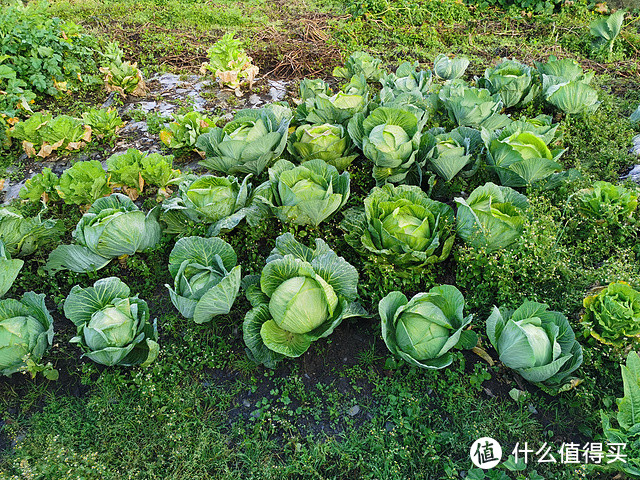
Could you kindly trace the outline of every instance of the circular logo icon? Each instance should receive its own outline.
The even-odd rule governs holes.
[[[491,437],[482,437],[473,443],[470,449],[470,457],[474,465],[479,468],[486,470],[493,468],[499,464],[502,456],[502,449],[499,443]]]

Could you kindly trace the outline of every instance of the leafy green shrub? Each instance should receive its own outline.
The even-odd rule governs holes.
[[[564,2],[563,0],[470,0],[469,2],[477,5],[482,8],[491,7],[499,7],[505,9],[505,10],[512,9],[519,11],[524,10],[530,12],[544,14],[549,14],[559,10]]]
[[[83,288],[77,285],[72,288],[64,303],[64,315],[76,325],[78,336],[71,339],[71,343],[78,343],[85,353],[83,355],[97,363],[109,366],[116,365],[130,366],[135,365],[147,366],[155,360],[159,352],[157,325],[156,319],[152,324],[149,320],[149,310],[146,302],[137,296],[131,297],[129,287],[116,277],[108,277],[95,282],[92,287]]]

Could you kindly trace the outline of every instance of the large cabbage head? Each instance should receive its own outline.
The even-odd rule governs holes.
[[[418,367],[436,369],[443,368],[451,364],[453,358],[449,351],[459,342],[463,329],[472,321],[472,315],[463,317],[464,298],[456,287],[449,285],[442,285],[431,289],[428,293],[419,293],[409,300],[401,292],[395,291],[390,293],[379,302],[379,310],[382,326],[382,336],[388,348],[393,354]]]
[[[183,235],[189,232],[189,224],[210,224],[207,234],[212,236],[217,235],[222,231],[230,231],[246,216],[251,193],[251,185],[248,181],[251,175],[246,176],[241,184],[234,176],[222,177],[205,175],[203,176],[191,176],[181,183],[176,195],[164,201],[162,205],[163,212],[162,219],[167,225],[166,233]]]
[[[306,99],[304,103],[299,106],[296,111],[296,119],[297,123],[320,124],[340,124],[345,125],[353,115],[359,112],[366,112],[369,101],[369,88],[363,75],[356,75],[351,78],[351,81],[335,94],[331,95],[324,93],[318,93],[314,96]]]
[[[336,212],[347,203],[350,192],[350,180],[348,172],[338,173],[336,168],[319,159],[314,159],[297,166],[285,160],[279,160],[269,171],[269,182],[260,186],[256,193],[256,197],[262,202],[283,222],[304,225],[318,225]]]
[[[455,238],[453,209],[447,205],[430,199],[418,186],[398,186],[386,185],[382,187],[375,187],[364,201],[365,208],[364,212],[354,209],[347,211],[341,226],[346,232],[346,241],[362,254],[381,256],[392,265],[407,267],[418,267],[444,261],[449,255]]]
[[[503,102],[505,109],[517,105],[523,105],[532,101],[538,93],[540,88],[535,82],[535,70],[514,60],[503,59],[503,61],[494,67],[486,69],[483,78],[478,79],[478,86],[486,88],[493,94],[499,94]]]
[[[508,187],[499,186],[490,182],[475,189],[466,200],[457,196],[454,200],[458,204],[457,219],[457,232],[460,237],[475,248],[485,248],[488,252],[504,248],[515,242],[522,235],[524,220],[524,211],[528,206],[527,198],[523,195]]]
[[[560,387],[569,380],[569,375],[582,364],[582,350],[566,317],[561,313],[548,310],[548,305],[526,300],[516,311],[495,308],[487,321],[487,335],[498,354],[501,362],[518,373],[526,380],[533,383],[540,383],[552,387]]]
[[[317,239],[315,249],[309,248],[297,242],[290,233],[276,238],[276,247],[272,252],[259,278],[252,278],[246,293],[254,308],[245,316],[243,326],[244,339],[250,358],[272,368],[283,357],[297,357],[306,352],[312,342],[329,335],[346,318],[365,313],[353,303],[357,293],[358,274],[354,267],[333,252],[324,241]]]
[[[165,285],[169,290],[170,296],[173,304],[185,318],[193,318],[196,323],[204,323],[210,321],[214,316],[229,313],[239,290],[241,278],[241,267],[237,264],[237,257],[232,247],[223,240],[217,237],[208,238],[194,237],[186,237],[177,241],[169,257],[169,270],[174,280],[174,286]]]
[[[622,347],[640,340],[640,293],[625,282],[614,282],[603,288],[593,295],[586,297],[583,302],[585,310],[582,320],[591,335],[600,342],[617,347]]]
[[[301,162],[305,162],[314,159],[320,159],[331,165],[335,166],[339,171],[345,170],[351,163],[356,158],[357,154],[353,154],[354,147],[352,142],[345,129],[342,125],[334,125],[324,124],[310,125],[306,124],[298,127],[292,136],[288,148],[289,152]]]
[[[65,269],[77,272],[88,272],[100,269],[107,265],[112,258],[136,253],[157,245],[161,236],[161,227],[158,221],[159,209],[155,208],[146,215],[126,196],[119,194],[113,194],[96,201],[81,219],[73,233],[76,245],[60,245],[50,254],[46,268],[52,273]]]
[[[527,186],[544,179],[556,172],[562,170],[562,166],[557,161],[565,150],[557,150],[551,151],[548,147],[544,136],[529,130],[509,126],[496,136],[483,129],[483,134],[487,148],[487,160],[492,169],[496,171],[502,185],[513,187]]]
[[[196,147],[205,152],[205,159],[200,164],[212,170],[220,171],[227,174],[248,173],[259,175],[270,163],[281,155],[287,143],[288,129],[292,114],[290,109],[278,104],[271,104],[260,109],[247,109],[241,110],[235,115],[234,119],[222,128],[215,127],[208,132],[200,135],[196,143]]]
[[[424,121],[409,111],[387,107],[379,107],[365,118],[363,114],[355,115],[349,122],[348,131],[354,143],[360,147],[366,157],[374,163],[373,176],[379,186],[387,182],[396,183],[404,181],[410,169],[414,166],[418,152],[420,148],[421,132]]]
[[[137,296],[131,297],[129,287],[116,277],[109,277],[95,282],[93,286],[85,288],[74,286],[64,303],[64,313],[77,327],[78,336],[74,337],[70,342],[80,344],[85,356],[98,363],[109,366],[116,365],[148,365],[154,361],[159,351],[156,321],[149,323],[149,310],[146,302]]]
[[[37,362],[41,359],[47,349],[51,346],[54,333],[53,328],[53,320],[45,305],[45,295],[27,291],[20,300],[10,299],[0,300],[0,373],[7,376],[27,367],[25,359],[30,359]]]

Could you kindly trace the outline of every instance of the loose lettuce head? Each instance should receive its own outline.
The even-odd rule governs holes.
[[[431,289],[428,293],[420,293],[408,300],[405,295],[397,291],[391,292],[379,302],[379,312],[381,320],[383,338],[390,352],[404,360],[411,365],[428,369],[441,369],[451,364],[453,359],[450,351],[459,341],[464,328],[471,323],[473,315],[463,317],[464,299],[457,287],[449,285],[442,285]]]
[[[83,288],[77,285],[73,287],[64,303],[64,315],[76,325],[78,335],[71,339],[71,343],[77,343],[84,352],[84,356],[98,363],[109,366],[118,365],[129,366],[136,365],[147,366],[157,358],[159,351],[157,325],[156,319],[150,323],[147,303],[136,296],[131,297],[129,287],[116,277],[108,277],[95,282],[92,287]]]
[[[0,374],[8,376],[27,367],[25,358],[38,362],[52,343],[54,333],[53,326],[53,320],[45,305],[45,295],[28,292],[22,296],[21,300],[9,299],[0,300]]]
[[[481,187],[476,188],[466,200],[457,196],[454,200],[458,204],[457,217],[457,232],[460,237],[475,248],[485,248],[488,252],[504,248],[510,245],[522,235],[524,218],[523,213],[528,206],[528,202],[525,196],[508,187],[498,186],[490,182]]]
[[[227,174],[250,173],[258,175],[269,165],[282,154],[287,143],[288,129],[292,114],[290,109],[276,104],[272,104],[260,109],[249,109],[241,110],[235,115],[234,119],[222,128],[216,127],[199,137],[196,143],[197,148],[205,152],[205,159],[200,164],[212,170],[220,171]]]
[[[227,86],[235,90],[237,95],[240,95],[240,86],[246,83],[251,89],[255,76],[259,73],[259,68],[251,63],[253,59],[248,56],[242,46],[242,42],[238,39],[233,39],[235,33],[231,32],[226,34],[211,47],[207,52],[209,58],[209,62],[202,65],[201,72],[211,71],[215,74],[221,87]]]
[[[222,177],[206,175],[198,177],[192,176],[188,177],[180,184],[178,192],[172,197],[164,201],[162,205],[163,212],[162,219],[167,225],[166,233],[184,235],[188,233],[190,229],[189,225],[194,223],[209,224],[207,235],[214,236],[232,230],[249,212],[251,193],[251,185],[248,181],[251,175],[246,176],[241,185],[234,176]]]
[[[169,290],[171,300],[173,304],[185,318],[193,318],[195,322],[200,324],[211,321],[215,316],[229,313],[240,288],[241,276],[241,267],[237,264],[237,257],[232,247],[220,238],[185,237],[177,241],[170,255],[169,262],[169,270],[174,280],[174,286],[165,285]]]
[[[340,226],[345,230],[347,242],[361,254],[381,256],[392,265],[406,267],[417,267],[444,261],[449,255],[455,238],[453,209],[447,205],[430,199],[418,186],[398,186],[386,185],[382,187],[375,187],[364,200],[365,210],[351,209],[345,212],[345,219]]]
[[[625,282],[614,282],[605,287],[601,288],[593,295],[586,297],[583,302],[585,310],[582,321],[589,332],[599,342],[617,347],[621,347],[640,340],[640,293]]]
[[[23,147],[29,158],[34,156],[45,158],[57,150],[76,150],[85,146],[91,139],[91,127],[84,124],[81,120],[65,115],[54,117],[50,114],[36,113],[26,120],[15,125],[11,131],[11,136],[22,140]]]
[[[51,253],[45,267],[50,274],[66,269],[76,272],[89,272],[103,268],[114,258],[124,255],[131,255],[154,246],[159,242],[162,230],[158,222],[159,210],[157,206],[146,215],[126,196],[119,194],[113,194],[108,197],[98,199],[82,217],[73,233],[76,245],[60,245]]]
[[[357,114],[349,121],[348,132],[355,144],[361,149],[365,156],[374,163],[373,176],[378,186],[387,182],[396,183],[403,182],[411,168],[415,168],[416,158],[421,146],[421,131],[426,118],[419,118],[412,112],[395,108],[379,107],[366,117],[361,113]]]
[[[486,88],[493,94],[499,94],[505,108],[509,108],[515,106],[522,106],[532,101],[538,95],[540,88],[536,81],[535,70],[514,60],[503,59],[501,63],[486,70],[483,78],[478,79],[477,83],[479,87]]]
[[[247,297],[254,308],[246,314],[243,326],[243,333],[248,355],[254,361],[272,368],[284,357],[297,357],[306,352],[312,342],[329,335],[347,317],[367,315],[354,301],[357,295],[358,274],[355,268],[329,248],[323,240],[316,238],[316,249],[311,249],[297,242],[292,235],[287,233],[276,238],[276,245],[259,277],[248,277]]]
[[[108,177],[100,162],[96,160],[78,162],[68,169],[64,171],[60,178],[60,182],[56,189],[59,196],[65,203],[83,205],[90,204],[98,199],[110,194],[111,190],[108,183]]]
[[[173,161],[173,156],[164,156],[158,153],[145,153],[135,149],[128,149],[126,153],[114,154],[107,159],[107,165],[108,171],[111,175],[111,182],[120,187],[134,200],[143,192],[145,184],[155,185],[162,190],[169,185],[179,181],[180,171],[172,169]]]
[[[548,305],[526,300],[516,311],[495,308],[487,321],[487,335],[498,354],[501,362],[521,375],[526,381],[554,388],[559,388],[570,380],[570,376],[582,363],[582,350],[566,317],[561,313],[548,310]]]
[[[305,124],[298,127],[291,137],[288,146],[288,152],[301,162],[305,162],[314,159],[320,159],[335,167],[340,171],[344,171],[357,156],[354,152],[354,146],[345,128],[341,125],[332,125],[327,123],[314,125]]]
[[[350,193],[350,179],[347,171],[339,175],[336,168],[319,159],[311,160],[297,166],[288,161],[280,159],[269,171],[269,181],[259,187],[256,193],[256,198],[266,205],[282,222],[317,226],[336,212],[346,204]]]
[[[57,187],[59,186],[60,178],[49,168],[44,168],[41,173],[35,175],[26,181],[24,186],[20,190],[19,195],[21,199],[28,200],[35,202],[42,201],[46,204],[50,200],[54,201],[59,200],[59,196],[57,192]]]
[[[100,109],[92,108],[82,114],[84,124],[90,126],[92,131],[92,134],[98,138],[115,139],[117,132],[125,125],[115,108],[108,109],[102,108]]]

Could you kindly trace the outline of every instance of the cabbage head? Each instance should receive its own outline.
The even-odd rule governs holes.
[[[73,233],[76,245],[60,245],[50,254],[45,268],[52,274],[64,269],[85,273],[103,268],[114,258],[143,251],[156,245],[160,240],[162,230],[158,220],[160,212],[157,206],[146,215],[127,197],[121,194],[113,194],[108,197],[98,199],[82,217]]]
[[[350,194],[350,178],[348,172],[338,173],[336,168],[319,159],[314,159],[297,166],[286,160],[279,160],[269,171],[269,181],[259,187],[256,192],[256,198],[267,206],[282,222],[317,226],[336,212],[346,204]]]
[[[467,86],[461,79],[443,85],[438,95],[440,100],[448,113],[450,120],[458,126],[467,126],[475,128],[483,127],[492,130],[506,126],[511,122],[510,118],[500,113],[504,105],[498,94],[493,94],[487,89]]]
[[[499,355],[499,359],[506,366],[514,370],[527,381],[551,387],[560,387],[570,380],[570,376],[581,364],[583,359],[582,350],[566,317],[561,313],[548,310],[548,305],[530,301],[526,301],[514,311],[495,307],[487,321],[487,336]]]
[[[390,352],[413,366],[429,369],[441,369],[451,364],[453,359],[450,351],[459,341],[465,327],[471,323],[473,315],[463,316],[464,297],[456,287],[449,285],[433,287],[428,293],[420,293],[408,300],[405,295],[397,291],[391,292],[379,302],[379,312],[381,320],[383,338]]]
[[[77,326],[77,336],[71,339],[71,343],[77,343],[84,352],[84,356],[98,363],[109,366],[116,365],[130,366],[135,365],[147,366],[155,360],[159,353],[157,325],[156,319],[152,324],[149,320],[149,310],[146,302],[137,296],[131,297],[129,287],[116,277],[108,277],[95,282],[92,287],[83,288],[78,285],[74,286],[64,303],[64,315]]]
[[[421,132],[427,117],[418,118],[415,113],[395,108],[385,107],[379,107],[366,117],[362,113],[354,115],[348,125],[348,132],[355,144],[361,149],[365,156],[374,163],[373,176],[378,186],[387,182],[396,183],[403,182],[411,168],[416,168],[416,160],[421,144]]]
[[[9,299],[0,300],[0,373],[7,376],[27,367],[25,357],[38,363],[48,348],[52,345],[54,332],[53,327],[53,320],[45,305],[45,295],[28,292],[22,296],[21,300]]]
[[[430,130],[425,134],[426,138],[425,142],[426,162],[425,166],[436,173],[447,182],[451,181],[458,174],[467,178],[476,173],[480,164],[480,155],[483,149],[483,144],[480,131],[467,127],[459,127],[447,133],[441,128],[435,128]]]
[[[378,81],[384,75],[385,71],[382,65],[382,60],[374,57],[368,53],[360,51],[357,51],[352,53],[345,63],[345,67],[335,67],[333,71],[333,76],[339,78],[350,79],[356,75],[363,75],[367,81]]]
[[[460,78],[465,72],[470,62],[466,57],[456,57],[450,58],[444,54],[438,54],[434,60],[434,72],[437,77],[444,80],[452,80]]]
[[[454,199],[458,205],[457,216],[457,234],[466,242],[475,248],[484,248],[489,252],[504,248],[515,242],[522,235],[524,220],[524,211],[528,206],[527,198],[523,195],[508,187],[499,186],[489,182],[483,186],[477,187],[466,200],[460,197]]]
[[[305,162],[314,159],[320,159],[335,167],[340,171],[344,171],[358,155],[354,151],[354,146],[345,128],[341,125],[324,124],[311,125],[307,124],[298,127],[293,134],[288,145],[288,152],[301,162]]]
[[[173,287],[165,285],[169,290],[172,303],[185,318],[193,318],[196,323],[205,323],[211,320],[214,316],[229,313],[240,288],[241,276],[241,267],[237,264],[237,257],[232,247],[225,241],[217,237],[210,238],[192,237],[185,237],[177,241],[169,257],[169,270],[174,280]]]
[[[276,238],[276,246],[269,256],[260,276],[246,277],[247,297],[254,308],[246,314],[243,324],[243,334],[249,358],[272,369],[283,357],[299,357],[307,351],[312,342],[329,335],[345,318],[367,315],[354,301],[357,295],[358,274],[355,268],[342,258],[336,255],[322,239],[316,239],[315,250],[300,244],[291,234],[287,233]]]
[[[514,60],[504,59],[494,67],[486,69],[483,77],[477,80],[478,86],[489,90],[491,94],[499,94],[505,108],[509,108],[515,106],[522,106],[532,101],[536,97],[540,90],[540,86],[536,83],[537,71]]]
[[[241,183],[233,176],[219,177],[208,175],[199,176],[191,175],[180,184],[178,192],[173,196],[162,203],[162,219],[167,225],[165,233],[183,235],[188,234],[191,224],[208,224],[207,236],[215,236],[222,232],[228,232],[237,226],[248,214],[252,190],[251,185],[248,181],[251,175],[247,175]]]
[[[640,340],[640,292],[634,289],[628,284],[624,282],[614,282],[605,287],[599,288],[595,294],[585,298],[583,304],[585,311],[582,318],[582,322],[589,331],[590,335],[602,343],[616,347],[622,347]]]
[[[292,113],[289,108],[278,104],[271,104],[260,109],[244,109],[239,111],[232,120],[222,128],[216,127],[198,137],[196,144],[197,149],[204,151],[206,157],[200,164],[208,169],[222,172],[227,174],[250,173],[258,175],[269,165],[282,154],[286,146]]]
[[[375,187],[364,200],[364,212],[358,209],[351,209],[345,212],[345,218],[341,226],[346,233],[345,240],[361,254],[380,256],[393,265],[405,267],[419,267],[444,261],[449,255],[455,239],[454,214],[453,209],[447,205],[430,199],[418,186],[400,186],[386,185],[382,187]]]

